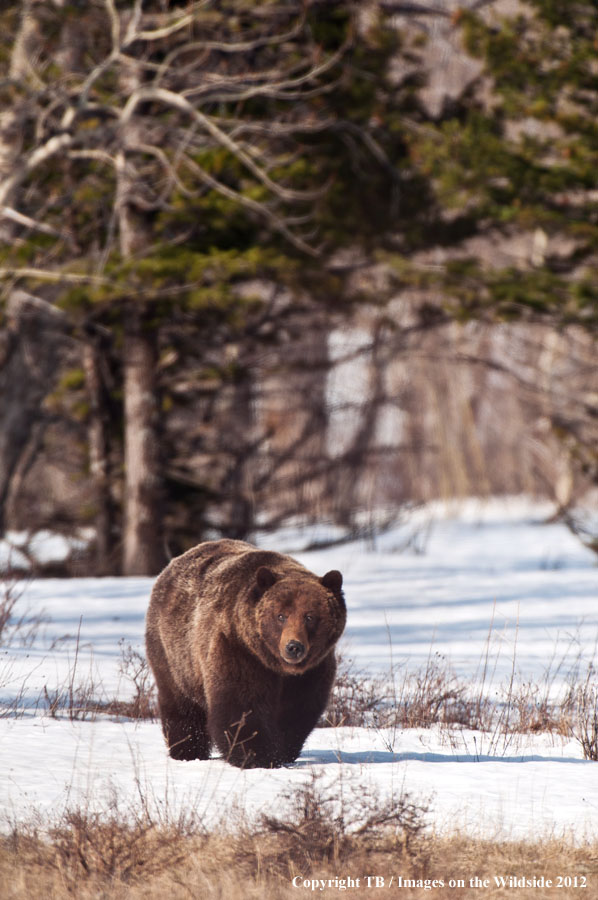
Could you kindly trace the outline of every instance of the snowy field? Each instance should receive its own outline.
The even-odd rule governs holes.
[[[6,831],[12,822],[35,819],[49,824],[69,808],[128,811],[146,805],[166,818],[187,809],[210,823],[236,820],[241,809],[250,817],[280,804],[283,793],[319,772],[335,791],[375,790],[382,796],[407,792],[414,801],[429,804],[428,822],[442,832],[458,829],[474,836],[526,838],[565,834],[579,840],[598,836],[598,763],[585,761],[577,741],[553,735],[519,735],[510,742],[462,729],[315,729],[297,762],[287,769],[238,771],[218,758],[188,763],[167,759],[159,724],[106,717],[73,721],[67,716],[53,718],[47,709],[52,698],[84,686],[98,696],[125,698],[132,691],[120,665],[122,646],[143,651],[144,620],[152,579],[34,580],[19,603],[33,614],[44,613],[45,621],[32,647],[11,646],[0,651],[0,701],[12,710],[0,720],[0,827]],[[585,671],[596,655],[598,635],[598,569],[595,558],[563,526],[543,524],[551,509],[515,500],[481,505],[471,502],[451,511],[430,507],[369,545],[359,543],[293,554],[319,575],[335,567],[343,570],[349,622],[339,650],[365,673],[417,670],[432,657],[442,659],[474,689],[491,693],[513,677],[557,691],[577,663]],[[296,552],[298,538],[289,531],[267,540],[270,548]],[[317,537],[315,533],[300,536],[305,543]]]

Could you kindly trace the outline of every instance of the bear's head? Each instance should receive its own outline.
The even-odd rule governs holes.
[[[331,650],[343,631],[346,620],[346,609],[342,589],[342,574],[334,569],[319,579],[314,576],[279,575],[267,567],[261,566],[256,573],[255,610],[262,660],[271,668],[285,674],[300,674],[317,665]]]

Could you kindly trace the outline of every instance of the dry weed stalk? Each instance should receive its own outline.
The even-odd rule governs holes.
[[[52,718],[59,718],[61,714],[66,714],[70,721],[90,719],[95,720],[105,705],[100,696],[103,687],[95,681],[92,675],[92,661],[90,661],[89,673],[82,678],[79,671],[79,663],[81,640],[81,631],[83,616],[79,620],[73,660],[70,664],[68,674],[63,684],[51,689],[45,684],[43,688],[41,702],[45,703],[47,711]]]
[[[42,692],[43,703],[52,718],[58,718],[62,715],[67,715],[70,720],[96,719],[100,715],[122,716],[133,719],[157,719],[157,702],[155,694],[155,687],[149,666],[143,654],[133,648],[130,643],[120,642],[121,656],[119,667],[121,678],[130,683],[133,688],[132,698],[123,701],[117,697],[106,699],[104,686],[93,679],[91,672],[91,664],[89,674],[82,678],[78,674],[79,667],[81,621],[80,621],[76,640],[74,657],[64,684],[50,690],[45,684]]]
[[[379,709],[386,700],[386,687],[384,679],[374,677],[367,671],[357,669],[353,661],[340,656],[338,660],[337,674],[327,708],[320,721],[320,727],[340,727],[344,726],[367,727],[373,725]]]
[[[119,643],[121,655],[119,666],[119,672],[122,678],[132,686],[133,694],[130,700],[120,700],[115,698],[103,704],[101,711],[134,719],[149,719],[154,720],[158,718],[158,709],[155,685],[150,667],[144,655],[122,639]]]
[[[584,758],[589,760],[598,761],[598,687],[596,681],[596,672],[594,666],[589,664],[584,682],[578,687],[576,696],[577,706],[576,724],[574,729],[574,733],[583,750]]]
[[[19,610],[29,583],[27,580],[5,577],[0,574],[0,647],[6,648],[12,646],[31,647],[38,635],[40,627],[47,622],[47,617],[42,613],[33,614],[29,609]]]

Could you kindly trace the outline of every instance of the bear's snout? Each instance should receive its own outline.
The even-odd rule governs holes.
[[[288,662],[298,662],[302,661],[306,654],[306,649],[303,643],[297,640],[290,640],[286,645],[284,649],[284,655]]]

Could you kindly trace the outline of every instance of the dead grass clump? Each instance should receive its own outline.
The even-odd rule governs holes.
[[[67,811],[55,826],[42,835],[40,829],[15,826],[11,835],[0,839],[0,883],[12,885],[6,900],[77,897],[99,896],[103,897],[138,896],[141,888],[161,884],[164,896],[220,897],[234,900],[250,896],[287,897],[293,892],[292,878],[299,873],[340,872],[342,868],[364,865],[375,856],[386,854],[389,860],[414,857],[424,831],[426,809],[413,803],[405,794],[384,801],[353,778],[345,775],[325,785],[323,775],[312,772],[305,785],[286,794],[283,814],[265,815],[256,823],[247,823],[241,810],[224,825],[208,834],[196,818],[156,821],[147,809],[136,817],[125,817],[115,803],[102,814],[81,810]]]
[[[261,866],[265,864],[268,870],[282,875],[291,871],[303,871],[316,865],[329,864],[339,865],[350,860],[355,861],[355,856],[383,850],[410,853],[425,830],[427,807],[415,804],[406,793],[382,800],[374,789],[366,787],[356,779],[341,775],[331,783],[325,784],[322,774],[312,771],[310,778],[302,787],[294,789],[281,799],[287,808],[282,815],[263,815],[254,836],[261,844]],[[272,849],[266,860],[263,848],[269,845]]]
[[[385,744],[392,752],[399,729],[439,726],[443,735],[455,749],[472,745],[475,756],[504,755],[518,746],[523,736],[542,733],[577,738],[587,759],[598,760],[598,695],[594,663],[590,664],[585,677],[580,671],[582,656],[575,642],[559,660],[555,655],[538,681],[522,680],[517,671],[516,653],[514,649],[510,676],[505,683],[496,684],[496,662],[492,652],[493,622],[491,624],[479,675],[472,683],[456,675],[445,658],[431,650],[425,665],[413,672],[405,664],[391,665],[388,675],[375,677],[356,669],[350,660],[342,659],[327,710],[319,726],[351,726],[373,728],[381,732]]]
[[[50,839],[55,852],[56,863],[61,871],[67,873],[75,881],[82,877],[94,875],[102,879],[116,879],[126,882],[160,872],[182,861],[188,850],[180,840],[181,836],[175,827],[158,827],[147,821],[139,821],[131,825],[112,815],[106,819],[99,815],[77,811],[66,814],[64,823],[50,832]]]
[[[370,673],[357,670],[352,661],[341,659],[337,676],[327,709],[319,726],[345,726],[386,728],[393,727],[428,727],[440,723],[446,724],[457,723],[471,728],[478,727],[475,704],[467,698],[466,687],[439,654],[430,655],[424,668],[413,672],[403,667],[393,667],[389,676],[372,677]]]
[[[156,826],[148,822],[128,823],[117,817],[105,817],[80,811],[66,813],[62,822],[43,836],[36,830],[16,830],[8,837],[0,838],[0,877],[5,885],[12,885],[2,898],[35,898],[85,896],[119,896],[118,887],[137,883],[180,866],[199,845],[200,839],[180,835],[175,827]],[[5,877],[11,871],[10,881]]]
[[[589,664],[585,680],[577,688],[575,696],[576,704],[576,713],[574,731],[575,738],[581,745],[585,759],[598,761],[598,687],[596,681],[596,672],[594,666]]]
[[[339,727],[343,726],[370,727],[374,722],[379,709],[387,700],[387,689],[382,678],[373,678],[370,673],[356,669],[353,661],[339,656],[337,674],[327,707],[319,723],[319,727]]]
[[[121,653],[119,670],[122,681],[129,684],[130,698],[125,700],[117,698],[106,699],[102,685],[98,685],[90,674],[85,677],[78,676],[78,666],[80,635],[77,634],[74,658],[65,682],[61,686],[49,690],[46,684],[43,689],[41,701],[52,718],[67,717],[72,721],[89,719],[94,720],[100,715],[119,716],[134,719],[156,719],[158,715],[156,691],[150,667],[144,655],[122,640],[120,641]]]
[[[102,706],[102,702],[98,697],[98,687],[90,672],[81,678],[79,662],[81,643],[81,629],[83,617],[81,615],[75,641],[74,654],[73,660],[70,665],[68,675],[63,684],[58,687],[49,690],[46,684],[43,689],[43,699],[47,706],[47,710],[52,718],[59,718],[61,714],[66,714],[71,721],[89,719],[95,719]]]
[[[425,667],[415,672],[404,672],[401,677],[394,671],[392,675],[392,701],[386,724],[404,727],[429,727],[435,724],[449,724],[456,723],[472,727],[472,707],[467,698],[465,685],[461,683],[444,658],[437,653],[429,656]]]
[[[89,678],[76,683],[70,682],[61,687],[50,689],[45,684],[43,690],[43,698],[48,714],[53,718],[57,719],[64,715],[72,721],[83,720],[95,720],[97,716],[103,709],[103,701],[97,698],[97,688],[93,679]]]
[[[574,712],[574,692],[568,686],[561,696],[551,700],[541,685],[529,681],[520,684],[510,691],[506,699],[512,712],[509,724],[511,729],[521,734],[551,733],[567,737],[571,735]]]
[[[158,715],[158,708],[156,690],[151,670],[146,658],[143,654],[121,639],[120,643],[121,657],[119,667],[120,675],[133,689],[132,698],[126,701],[115,699],[103,704],[102,711],[135,719],[156,719]]]

